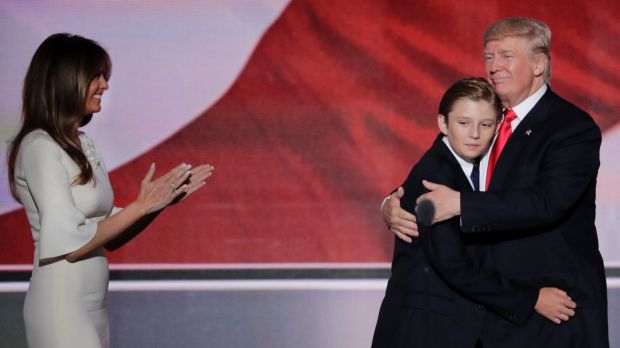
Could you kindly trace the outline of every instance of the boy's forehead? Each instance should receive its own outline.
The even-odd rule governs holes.
[[[464,119],[479,120],[483,121],[488,120],[497,120],[499,116],[491,103],[485,100],[478,100],[467,98],[461,98],[455,102],[449,114],[449,119]]]

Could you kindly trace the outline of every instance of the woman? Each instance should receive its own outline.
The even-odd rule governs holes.
[[[107,82],[111,73],[111,62],[107,52],[94,41],[76,35],[56,34],[47,38],[35,52],[26,75],[23,90],[22,126],[10,145],[8,162],[10,187],[13,195],[24,206],[31,228],[35,246],[33,270],[24,306],[24,315],[28,345],[32,348],[41,347],[109,347],[109,342],[106,303],[108,280],[108,266],[103,247],[114,249],[121,246],[142,230],[159,212],[170,204],[182,200],[203,186],[214,169],[209,165],[201,165],[190,171],[190,165],[181,164],[156,180],[152,180],[155,168],[153,163],[142,182],[138,198],[122,210],[113,208],[113,194],[105,166],[93,142],[77,128],[87,124],[95,113],[101,111],[101,97],[108,88]]]

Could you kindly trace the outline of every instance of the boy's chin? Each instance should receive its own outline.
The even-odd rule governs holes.
[[[466,160],[471,161],[472,161],[481,157],[485,152],[479,152],[472,153],[471,152],[464,154],[460,154],[460,157]]]

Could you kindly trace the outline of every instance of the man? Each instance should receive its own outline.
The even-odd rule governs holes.
[[[574,314],[575,303],[560,289],[548,288],[539,289],[528,282],[508,278],[491,269],[485,268],[467,253],[468,238],[461,238],[458,217],[422,230],[419,241],[411,245],[396,239],[391,275],[377,323],[372,346],[383,348],[412,347],[473,348],[478,340],[478,335],[484,322],[485,309],[472,301],[477,301],[510,321],[523,324],[532,308],[548,319],[557,322]],[[427,191],[422,185],[422,178],[429,178],[458,190],[470,191],[478,188],[478,158],[488,150],[494,137],[497,124],[502,108],[500,101],[490,84],[481,78],[470,78],[457,81],[445,93],[439,105],[438,125],[441,131],[433,145],[413,168],[403,186],[406,194],[401,201],[403,207],[409,211],[414,211],[417,197]],[[461,290],[462,294],[455,292],[453,288]]]
[[[533,312],[522,327],[488,311],[480,337],[482,347],[608,347],[607,309],[605,276],[594,224],[596,178],[599,166],[600,130],[588,114],[556,95],[546,83],[550,77],[550,30],[543,22],[524,18],[506,18],[491,25],[484,34],[484,57],[487,76],[500,98],[507,114],[491,153],[482,159],[480,183],[488,192],[457,192],[441,185],[424,183],[432,192],[419,197],[432,200],[436,209],[436,221],[441,221],[460,215],[462,231],[467,235],[476,235],[481,244],[479,256],[487,267],[495,269],[502,274],[547,286],[554,286],[566,290],[578,306],[575,316],[567,322],[556,326]],[[405,241],[416,234],[415,217],[399,209],[401,193],[395,192],[382,208],[390,229]]]

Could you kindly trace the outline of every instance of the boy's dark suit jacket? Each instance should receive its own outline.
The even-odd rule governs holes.
[[[487,316],[483,332],[483,342],[492,347],[586,347],[591,348],[608,347],[606,284],[603,261],[599,252],[595,224],[595,191],[601,139],[600,129],[588,114],[561,98],[549,89],[514,131],[500,156],[487,194],[461,189],[461,210],[462,228],[466,235],[476,237],[487,241],[484,264],[511,278],[527,279],[538,286],[556,286],[567,291],[577,304],[576,315],[566,323],[557,325],[534,315],[522,326],[517,326],[495,315]],[[522,306],[529,306],[529,302],[516,297],[513,301],[522,301]]]
[[[436,347],[447,348],[454,347],[473,348],[476,344],[486,316],[490,315],[482,304],[497,313],[510,325],[522,323],[530,316],[538,296],[538,288],[526,283],[507,279],[492,271],[482,268],[468,256],[479,247],[462,238],[458,217],[427,229],[420,226],[420,236],[409,245],[396,237],[392,269],[392,273],[380,311],[372,346],[378,348],[405,347]],[[433,145],[413,168],[404,185],[405,195],[400,202],[404,209],[414,213],[416,198],[426,191],[422,185],[422,179],[440,183],[462,192],[472,190],[470,184],[458,162],[443,141],[441,133]]]

